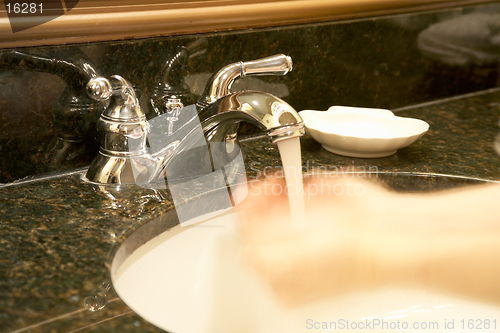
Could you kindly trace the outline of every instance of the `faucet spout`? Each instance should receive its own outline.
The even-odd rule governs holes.
[[[208,141],[215,142],[223,142],[233,139],[234,133],[235,125],[242,121],[250,122],[266,133],[273,143],[288,138],[301,136],[305,133],[303,121],[299,115],[289,104],[277,97],[268,93],[253,91],[245,91],[231,94],[208,106],[203,113],[213,114],[203,122],[204,131]]]

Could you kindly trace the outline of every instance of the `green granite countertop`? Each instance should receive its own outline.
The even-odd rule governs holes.
[[[83,171],[13,184],[0,189],[0,332],[162,332],[133,313],[111,290],[107,291],[111,255],[128,231],[170,211],[173,205],[167,192],[139,189],[128,191],[114,191],[108,188],[100,188],[80,180]],[[423,119],[430,124],[430,131],[417,142],[389,157],[376,159],[365,159],[344,157],[329,153],[307,135],[301,139],[304,169],[313,169],[354,171],[355,167],[369,169],[378,173],[427,174],[440,174],[489,180],[500,180],[500,89],[396,110],[398,115]],[[276,147],[264,139],[244,140],[243,146],[249,179],[261,175],[272,167],[279,168],[281,164]],[[87,306],[98,301],[105,307],[97,311],[90,311]]]

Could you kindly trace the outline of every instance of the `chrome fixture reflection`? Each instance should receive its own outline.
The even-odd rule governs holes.
[[[179,182],[203,176],[228,165],[241,154],[237,141],[238,124],[242,121],[250,122],[265,132],[273,142],[305,134],[302,120],[296,111],[284,101],[270,94],[256,91],[230,92],[231,86],[235,79],[249,75],[284,75],[293,69],[290,56],[276,55],[267,58],[246,62],[240,62],[226,66],[212,76],[204,93],[196,105],[183,106],[181,102],[172,100],[170,107],[164,114],[147,121],[139,105],[133,88],[126,80],[119,76],[113,76],[110,80],[101,77],[92,79],[87,85],[88,94],[94,99],[101,102],[109,100],[109,106],[102,114],[97,126],[100,133],[101,148],[99,154],[89,168],[86,176],[90,181],[98,183],[131,184],[149,184],[164,180]]]
[[[34,51],[12,50],[0,52],[0,69],[7,70],[42,72],[57,75],[66,83],[66,87],[57,100],[52,112],[57,133],[46,151],[47,164],[49,169],[62,169],[66,163],[72,164],[78,159],[87,164],[85,160],[88,154],[94,154],[97,149],[89,144],[94,130],[94,124],[103,110],[103,105],[97,103],[86,94],[85,85],[91,79],[100,75],[86,55],[80,50],[75,47],[54,52],[49,50],[43,51]]]
[[[190,88],[186,82],[185,77],[188,71],[188,61],[204,54],[208,43],[206,37],[202,37],[196,39],[186,46],[178,47],[173,54],[164,64],[156,77],[153,85],[148,87],[151,92],[149,98],[147,108],[147,117],[162,115],[167,112],[179,111],[185,105],[189,105],[195,103],[196,99],[195,95],[191,92]],[[176,115],[172,115],[172,124],[178,120]]]

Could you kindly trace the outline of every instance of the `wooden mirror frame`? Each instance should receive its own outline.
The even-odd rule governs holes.
[[[406,12],[438,9],[448,7],[485,3],[493,1],[477,0],[275,0],[177,0],[173,1],[151,0],[108,0],[104,1],[92,0],[81,0],[74,8],[65,14],[45,23],[26,30],[13,33],[10,24],[5,6],[0,7],[0,48],[80,43],[202,33],[279,26],[384,15]]]

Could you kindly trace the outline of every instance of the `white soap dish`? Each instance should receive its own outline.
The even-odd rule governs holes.
[[[368,158],[375,158],[389,156],[395,153],[398,149],[408,146],[424,135],[429,130],[429,124],[422,120],[397,116],[390,110],[366,108],[334,106],[325,111],[306,110],[298,112],[304,121],[307,132],[327,150],[334,153],[346,156]]]

